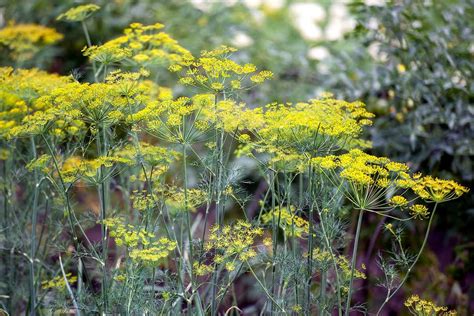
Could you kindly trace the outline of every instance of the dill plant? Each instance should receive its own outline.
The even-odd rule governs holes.
[[[251,108],[239,102],[240,95],[272,78],[273,74],[250,64],[240,64],[233,59],[234,48],[223,46],[194,56],[163,30],[162,24],[146,25],[132,23],[121,36],[99,45],[92,44],[85,22],[99,7],[87,5],[72,9],[58,18],[81,23],[87,43],[83,53],[92,63],[94,82],[80,82],[74,78],[53,75],[34,69],[29,70],[2,68],[0,74],[1,109],[0,128],[2,175],[2,269],[8,280],[2,289],[8,294],[3,305],[10,312],[46,313],[46,309],[71,310],[78,314],[160,314],[217,315],[240,310],[235,284],[241,278],[250,278],[261,295],[256,303],[261,313],[341,315],[367,308],[352,302],[356,279],[365,279],[365,265],[356,259],[365,213],[374,213],[394,222],[385,226],[400,248],[399,259],[407,269],[398,281],[396,271],[382,261],[380,266],[388,276],[386,299],[378,311],[400,290],[424,249],[437,205],[462,195],[469,190],[455,182],[412,173],[407,165],[365,153],[370,144],[361,138],[364,126],[371,125],[373,116],[361,102],[349,102],[335,99],[329,94],[307,102],[268,105]],[[268,188],[254,199],[258,200],[258,214],[247,213],[248,197],[243,194],[240,172],[234,165],[239,157],[251,158]],[[427,217],[429,221],[423,244],[415,257],[406,255],[397,223]],[[186,95],[174,97],[171,89],[159,86],[152,78],[169,71],[177,74],[177,83],[186,87]],[[79,195],[82,190],[95,199],[87,211],[82,208]],[[417,310],[420,300],[409,299],[408,307]],[[238,220],[229,211],[231,205],[239,210]],[[27,192],[22,196],[14,193],[16,186]],[[15,290],[15,281],[30,294]],[[98,239],[91,233],[96,227],[100,231]],[[431,211],[425,203],[435,203]]]

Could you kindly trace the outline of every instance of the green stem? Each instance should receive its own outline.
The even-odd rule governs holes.
[[[193,242],[191,222],[191,215],[188,209],[188,193],[187,168],[186,145],[187,144],[183,144],[183,164],[184,198],[184,210],[186,218],[187,237],[189,249],[189,271],[191,286],[191,294],[194,298],[196,306],[198,310],[198,315],[203,315],[202,304],[200,296],[199,291],[195,291],[195,284],[193,272]],[[191,304],[189,301],[188,306],[188,312],[191,308]],[[182,249],[185,249],[183,244]]]
[[[32,214],[31,233],[30,256],[30,300],[31,304],[30,315],[35,315],[36,313],[35,309],[36,305],[36,299],[35,276],[35,268],[36,246],[36,237],[37,215],[37,207],[39,191],[40,184],[38,180],[38,173],[35,167],[34,174],[34,192],[32,208]],[[30,139],[31,148],[33,156],[33,160],[37,158],[36,146],[35,141],[32,136]]]
[[[247,264],[252,275],[253,275],[257,282],[261,287],[267,296],[275,306],[276,306],[283,312],[285,312],[285,310],[276,302],[272,296],[268,291],[264,285],[256,275],[254,271],[248,261],[245,261]]]
[[[400,289],[406,281],[407,280],[409,275],[413,269],[415,265],[419,259],[426,245],[429,236],[430,230],[434,216],[435,213],[437,208],[438,203],[436,203],[434,207],[429,220],[428,225],[422,245],[415,259],[407,271],[407,272],[402,280],[395,290],[389,295],[387,297],[383,303],[378,310],[376,315],[379,315],[382,310],[384,307],[389,301]]]
[[[270,189],[271,191],[272,216],[272,243],[273,247],[272,251],[274,257],[277,253],[278,247],[278,229],[277,222],[275,217],[276,201],[276,197],[275,182],[277,177],[276,172],[271,171],[272,180],[271,181],[273,184]],[[276,265],[272,262],[272,280],[271,289],[272,295],[275,295],[275,283],[276,269]],[[273,300],[271,300],[270,305],[271,313],[274,314],[274,307]],[[281,215],[281,208],[280,213]]]
[[[67,290],[73,303],[74,309],[75,309],[78,316],[80,316],[81,315],[80,310],[78,306],[77,302],[74,296],[73,292],[67,279],[67,278],[62,261],[61,254],[59,257],[59,261],[62,274]]]
[[[81,25],[85,36],[88,47],[90,48],[92,45],[91,39],[86,25],[85,22],[86,21],[81,21]],[[98,82],[97,71],[96,66],[96,62],[94,61],[92,61],[93,70],[95,82]]]
[[[190,267],[189,274],[190,272],[191,283],[193,283],[193,279],[192,264],[193,257],[191,223],[190,214],[188,210],[188,193],[187,168],[186,145],[183,143],[182,155],[183,153],[183,179],[184,183],[183,187],[184,195],[184,209],[186,225],[187,235],[187,240],[189,248],[189,261]],[[185,249],[184,244],[182,249]]]
[[[9,176],[9,172],[7,172],[7,163],[10,157],[8,157],[2,162],[3,176],[2,181],[0,181],[1,186],[3,186],[3,213],[2,236],[6,249],[9,249],[10,245],[7,236],[9,228],[9,209],[8,205],[11,200],[9,197],[9,190],[8,190],[10,178]],[[13,255],[9,255],[8,259],[6,255],[2,257],[2,261],[3,273],[10,276],[9,281],[12,281],[13,273],[10,273],[14,266],[12,261],[13,259]],[[7,290],[8,300],[7,307],[9,311],[12,311],[14,293],[13,286],[13,282],[7,282]],[[7,148],[6,142],[3,148]],[[2,147],[4,144],[2,141]]]
[[[215,134],[216,153],[217,157],[216,162],[216,173],[215,171],[216,184],[214,188],[214,192],[216,199],[215,207],[216,211],[216,222],[219,227],[221,227],[223,223],[223,214],[221,197],[222,191],[222,184],[223,162],[223,153],[224,131],[216,129]],[[215,269],[213,272],[211,290],[212,294],[211,301],[211,314],[212,316],[216,315],[218,306],[217,305],[217,297],[216,299],[217,291],[218,274]],[[217,113],[218,96],[216,93],[214,100],[214,108],[216,115]]]
[[[337,263],[335,256],[328,238],[325,226],[324,221],[323,215],[321,211],[319,211],[320,222],[326,246],[331,255],[331,259],[335,271],[336,279],[337,303],[338,301],[338,316],[342,316],[342,303],[340,285],[339,278],[339,274],[338,270]]]
[[[353,249],[352,255],[351,266],[351,274],[348,292],[348,295],[346,301],[345,315],[348,316],[350,311],[350,305],[352,293],[352,289],[354,276],[355,267],[357,258],[357,253],[359,241],[361,227],[364,210],[360,210],[358,217],[358,220],[356,232]]]
[[[322,271],[321,276],[320,295],[320,309],[321,309],[320,313],[322,316],[324,309],[325,311],[326,303],[326,296],[325,298],[327,283],[327,273],[326,271]]]
[[[106,176],[105,166],[101,164],[99,171],[99,183],[98,191],[100,202],[100,218],[101,224],[102,246],[102,258],[103,262],[101,291],[103,307],[103,312],[107,315],[108,306],[107,289],[108,285],[107,274],[108,245],[107,234],[107,227],[104,222],[107,216],[108,196],[109,181]],[[108,148],[107,135],[106,126],[102,124],[99,129],[98,134],[96,137],[97,145],[97,156],[106,156]]]
[[[311,307],[311,294],[312,272],[313,248],[313,205],[310,205],[308,215],[308,223],[309,221],[308,230],[308,241],[307,260],[308,270],[307,274],[306,295],[306,308],[308,313],[310,313]],[[309,181],[308,185],[310,193],[311,198],[313,199],[314,184],[314,180],[312,174],[312,170],[311,165],[308,169],[308,176]]]

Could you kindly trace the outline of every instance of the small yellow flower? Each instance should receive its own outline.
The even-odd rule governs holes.
[[[410,207],[410,216],[411,214],[414,218],[418,218],[422,219],[428,217],[429,214],[428,209],[425,205],[417,204],[415,204]]]
[[[297,313],[301,313],[302,311],[302,306],[298,304],[297,305],[293,305],[291,308],[293,312]]]
[[[220,91],[224,89],[224,85],[221,83],[215,82],[211,84],[211,87],[213,90]]]
[[[401,207],[405,206],[408,202],[403,196],[397,195],[398,196],[394,196],[390,199],[390,203],[393,205]]]
[[[225,265],[226,270],[230,271],[234,271],[236,267],[234,262],[227,262]]]
[[[397,67],[397,69],[399,73],[403,73],[406,72],[406,66],[403,64],[398,64]]]
[[[119,274],[115,276],[114,279],[114,280],[118,282],[122,282],[126,280],[126,276],[122,274]]]

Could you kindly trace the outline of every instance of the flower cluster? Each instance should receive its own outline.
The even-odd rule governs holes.
[[[315,248],[313,251],[312,258],[315,264],[315,268],[319,269],[323,271],[328,271],[333,265],[333,261],[339,272],[341,278],[342,284],[342,290],[347,293],[347,286],[351,278],[352,272],[349,260],[345,256],[336,254],[333,256],[329,251],[319,248]],[[361,271],[357,269],[354,269],[354,278],[359,279],[366,279],[366,275]],[[365,269],[365,265],[363,263],[361,268]]]
[[[422,218],[427,218],[429,214],[428,209],[425,205],[419,204],[412,204],[409,209],[410,215],[414,217],[415,218],[424,219]]]
[[[102,166],[106,168],[111,168],[115,167],[120,164],[133,165],[135,161],[124,158],[115,156],[100,156],[96,158],[92,159],[84,159],[80,157],[76,156],[71,156],[64,161],[61,169],[60,174],[64,182],[73,182],[79,179],[83,179],[87,181],[93,182],[102,181],[106,175],[101,175],[102,179],[97,179],[99,170]]]
[[[188,51],[178,44],[178,42],[165,32],[159,31],[164,27],[160,23],[145,26],[140,23],[132,23],[129,27],[125,29],[124,35],[109,41],[99,46],[93,46],[84,49],[84,55],[89,57],[93,61],[106,65],[126,61],[139,66],[148,66],[164,64],[167,65],[181,63],[184,59],[188,59],[190,55]]]
[[[0,45],[8,49],[11,57],[14,60],[23,61],[31,59],[43,47],[54,44],[63,38],[63,35],[57,32],[54,29],[40,25],[34,24],[16,24],[12,23],[0,30]]]
[[[142,74],[128,73],[114,73],[110,80],[104,83],[87,83],[71,82],[58,86],[35,100],[35,106],[46,110],[29,114],[23,118],[22,124],[11,130],[10,135],[19,136],[44,133],[50,130],[59,137],[64,137],[80,131],[86,123],[94,136],[99,125],[108,126],[120,123],[130,123],[134,114],[142,110],[154,102],[158,102],[162,98],[168,98],[169,92],[164,88],[162,92],[159,87],[149,81],[137,81]]]
[[[418,295],[412,295],[406,300],[404,304],[409,310],[413,315],[420,316],[452,316],[457,315],[456,311],[448,311],[448,307],[438,306],[430,301],[421,299]]]
[[[213,129],[223,130],[234,135],[241,130],[258,126],[259,120],[254,111],[247,109],[244,104],[238,103],[232,100],[223,100],[216,102],[213,94],[198,94],[191,98],[181,97],[173,100],[171,99],[151,103],[146,107],[132,115],[131,119],[136,122],[144,122],[145,129],[150,133],[163,140],[173,143],[191,143],[202,138],[205,133]]]
[[[130,198],[134,210],[142,212],[153,207],[155,203],[156,196],[153,194],[149,194],[148,191],[144,190],[140,192],[138,190],[134,190],[131,195]]]
[[[348,259],[344,256],[340,255],[337,259],[337,264],[339,268],[342,272],[343,276],[344,279],[349,280],[352,272],[351,271],[350,263]],[[354,277],[357,278],[362,279],[366,279],[366,274],[356,269],[354,271]]]
[[[91,16],[94,12],[100,9],[100,6],[93,4],[84,4],[86,5],[81,5],[70,9],[64,13],[60,14],[57,18],[57,20],[63,20],[73,22],[80,22],[85,20]]]
[[[141,249],[132,249],[129,255],[132,260],[136,261],[148,266],[154,266],[168,256],[176,247],[176,242],[168,239],[168,238],[163,237],[153,242],[145,248]]]
[[[313,158],[312,163],[335,183],[340,179],[344,180],[348,185],[343,188],[347,197],[357,208],[374,211],[387,212],[395,208],[409,209],[411,216],[415,218],[424,218],[429,214],[426,206],[412,203],[418,197],[424,200],[438,203],[455,199],[468,192],[469,189],[451,180],[443,180],[411,173],[406,164],[391,161],[385,157],[379,157],[368,154],[359,149],[353,149],[348,152],[337,156],[333,155]],[[408,189],[412,190],[415,195],[414,199],[407,199]],[[393,195],[386,201],[386,194]]]
[[[49,211],[50,220],[66,221],[76,243],[86,221],[76,215],[76,183],[92,184],[97,191],[102,239],[102,247],[90,248],[91,254],[74,253],[77,257],[86,256],[100,261],[103,275],[102,298],[96,310],[104,314],[114,311],[108,307],[127,295],[128,306],[147,291],[146,300],[136,300],[164,313],[169,306],[156,304],[156,271],[177,298],[171,309],[186,307],[188,313],[218,313],[232,283],[242,273],[244,264],[272,303],[269,312],[294,310],[299,313],[331,313],[339,304],[339,313],[343,311],[341,296],[348,298],[345,310],[349,314],[354,279],[365,279],[365,266],[358,270],[357,252],[364,212],[372,212],[398,220],[423,219],[430,215],[428,207],[416,201],[439,203],[457,198],[470,190],[455,182],[412,173],[407,164],[368,154],[363,151],[369,144],[360,138],[364,128],[372,124],[373,114],[367,111],[364,103],[338,100],[328,94],[305,102],[280,104],[274,103],[252,109],[239,101],[239,92],[272,78],[272,72],[259,70],[252,64],[239,64],[234,48],[223,46],[195,57],[164,32],[162,24],[146,25],[134,23],[119,37],[99,46],[91,46],[84,20],[101,8],[93,3],[73,8],[59,16],[59,20],[82,22],[88,43],[83,53],[92,61],[95,82],[80,82],[69,76],[54,75],[35,69],[0,68],[0,142],[7,145],[0,154],[8,196],[13,196],[7,212],[25,209],[25,224],[31,231],[31,258],[40,258],[36,230],[45,221],[38,221],[38,212],[46,209],[50,200],[65,210],[66,218]],[[233,159],[233,145],[239,146],[235,153],[249,155],[267,178],[267,188],[259,185],[256,199],[263,198],[256,226],[247,219],[228,225],[230,204],[243,211],[249,198],[238,168],[243,165]],[[53,30],[33,25],[10,25],[0,31],[0,43],[22,58],[62,37]],[[200,88],[203,93],[173,97],[172,89],[159,87],[150,77],[156,66],[164,66],[180,75],[179,83]],[[359,211],[351,262],[342,252],[347,237],[343,196]],[[413,295],[405,304],[410,310],[421,315],[447,311]],[[112,268],[108,261],[107,232],[127,258]],[[57,277],[42,284],[44,289],[61,288],[78,280],[69,273],[66,278]],[[82,304],[89,295],[89,278],[84,278],[79,291],[71,290],[71,300],[75,302],[75,291]],[[19,166],[34,174],[34,181],[16,181],[22,173],[8,171],[9,166]],[[205,222],[214,218],[217,224],[201,231],[203,240],[196,239],[202,214]],[[176,264],[167,271],[156,270],[176,250]],[[396,238],[401,249],[401,229],[389,223],[384,228]],[[35,273],[30,274],[31,291],[35,293]],[[315,289],[322,308],[314,308]],[[30,306],[37,306],[40,301],[33,293]],[[115,214],[114,207],[125,205],[126,211]],[[23,202],[14,193],[17,187],[23,193]],[[31,260],[31,271],[35,271],[39,261]],[[81,275],[87,276],[89,265],[84,265]],[[24,151],[20,158],[12,154],[17,149]],[[272,272],[270,289],[267,271]],[[164,302],[170,299],[170,294],[163,294]],[[401,260],[408,261],[402,248]],[[245,216],[254,216],[256,212],[248,211]],[[273,234],[263,232],[271,226]],[[167,237],[157,235],[163,229]],[[313,220],[315,233],[310,232]]]
[[[349,102],[327,98],[311,100],[307,103],[285,104],[273,104],[267,105],[264,112],[256,110],[255,116],[262,117],[256,121],[264,123],[253,132],[257,138],[257,146],[263,151],[275,154],[289,155],[293,154],[313,157],[327,154],[332,151],[350,146],[351,140],[359,137],[363,126],[371,124],[370,118],[374,115],[365,110],[364,104],[360,102]]]
[[[168,148],[153,145],[143,142],[139,142],[137,145],[129,144],[120,149],[115,152],[115,155],[138,163],[143,162],[144,165],[153,169],[153,172],[155,176],[161,175],[167,171],[172,163],[179,157],[179,153],[175,151]]]
[[[179,187],[172,186],[168,186],[168,187],[157,189],[155,194],[159,194],[163,196],[164,201],[169,210],[173,213],[181,212],[185,210],[193,212],[195,211],[197,207],[203,204],[207,201],[208,197],[206,192],[198,188],[188,188],[186,193],[186,197],[185,199],[184,189]]]
[[[408,166],[404,164],[391,161],[387,158],[374,156],[366,153],[359,149],[352,149],[348,152],[340,155],[330,155],[323,157],[317,157],[312,160],[313,165],[320,170],[335,183],[340,179],[344,181],[348,184],[344,189],[346,191],[348,199],[357,207],[363,209],[378,210],[389,210],[398,207],[406,207],[409,203],[408,199],[402,195],[393,195],[387,203],[385,194],[390,191],[392,195],[400,189],[404,194],[407,189],[415,185],[421,176],[418,174],[410,174]]]
[[[215,93],[245,89],[254,84],[259,84],[273,77],[273,73],[269,71],[263,71],[257,72],[256,66],[252,64],[247,64],[241,65],[231,59],[231,54],[237,51],[235,48],[222,46],[210,51],[202,51],[199,58],[195,58],[190,55],[186,56],[182,63],[170,66],[170,70],[176,72],[183,71],[180,81],[182,84],[199,86],[207,90]]]
[[[135,248],[139,246],[147,246],[151,244],[151,239],[156,235],[143,229],[138,229],[132,225],[128,224],[124,224],[124,219],[115,217],[113,218],[108,218],[102,221],[110,232],[110,236],[114,238],[117,245],[121,246],[125,246],[129,248]]]
[[[66,286],[66,281],[62,275],[58,276],[57,276],[52,279],[47,281],[43,281],[41,284],[43,289],[57,289],[61,290],[65,288]],[[66,275],[67,281],[69,284],[73,284],[77,282],[77,276],[72,276],[72,273],[67,273]]]
[[[210,230],[209,236],[203,248],[208,254],[213,256],[212,260],[214,264],[210,263],[195,263],[194,268],[196,275],[204,275],[214,271],[216,265],[224,265],[227,270],[234,270],[237,261],[245,262],[255,257],[257,254],[253,247],[257,238],[263,235],[263,230],[257,227],[253,227],[250,223],[240,220],[233,225],[226,225],[221,228],[217,225],[213,226]]]
[[[141,263],[145,265],[154,265],[169,255],[176,247],[176,242],[164,237],[157,239],[154,233],[149,232],[142,228],[141,229],[129,224],[124,224],[124,220],[121,218],[109,218],[102,221],[110,232],[110,236],[114,238],[118,246],[125,246],[130,250],[129,257],[133,260]]]
[[[459,184],[452,180],[446,180],[430,177],[432,176],[425,176],[418,181],[412,188],[414,192],[424,200],[438,203],[447,201],[455,199],[459,197],[465,193],[469,192],[469,189]]]
[[[309,225],[308,221],[296,215],[294,206],[278,208],[266,213],[262,216],[262,223],[267,224],[274,222],[281,228],[286,235],[291,236],[295,236],[301,238],[303,234],[308,233]]]
[[[50,74],[37,69],[20,69],[14,70],[9,67],[0,67],[0,101],[1,105],[0,116],[0,138],[6,137],[12,128],[19,126],[25,117],[39,111],[43,112],[47,110],[48,106],[37,101],[38,98],[49,93],[54,89],[64,86],[72,80],[68,77],[64,77],[54,74]]]

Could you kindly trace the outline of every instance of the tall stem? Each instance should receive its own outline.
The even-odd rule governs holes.
[[[400,289],[406,281],[407,280],[409,275],[413,269],[420,257],[426,245],[429,236],[430,230],[434,216],[435,213],[437,208],[438,203],[436,203],[434,207],[429,220],[428,225],[422,245],[415,259],[407,271],[407,272],[402,280],[395,290],[389,295],[387,297],[379,309],[376,315],[379,315],[382,310],[384,307],[388,302]]]
[[[284,309],[276,302],[272,296],[268,291],[265,286],[260,279],[259,279],[248,261],[245,261],[249,269],[249,270],[263,290],[267,296],[275,306],[279,308],[283,313],[286,313]]]
[[[189,248],[189,256],[190,272],[191,282],[193,282],[192,264],[193,258],[192,239],[191,224],[190,213],[188,210],[188,190],[187,185],[188,187],[187,174],[187,166],[186,147],[185,143],[182,150],[183,158],[183,179],[184,183],[183,187],[184,195],[184,209],[186,224],[187,236],[187,240]],[[182,249],[185,249],[184,245]]]
[[[81,21],[81,25],[85,36],[88,47],[90,48],[92,45],[91,39],[86,25],[85,22],[86,21]],[[95,81],[98,82],[96,62],[94,61],[92,61],[93,70],[94,76]]]
[[[10,180],[7,164],[9,157],[2,161],[2,173],[3,177],[1,182],[0,182],[3,188],[3,214],[2,235],[6,249],[9,249],[10,245],[7,237],[6,237],[9,232],[9,204],[11,201],[9,190]],[[8,303],[7,304],[8,310],[12,310],[14,295],[13,277],[14,275],[13,270],[15,266],[13,262],[14,255],[12,253],[7,260],[7,256],[2,256],[2,262],[3,274],[10,276],[7,286]],[[6,143],[2,142],[2,146],[5,144],[6,149]]]
[[[223,167],[223,150],[224,132],[217,128],[216,127],[215,134],[215,139],[216,151],[217,159],[215,160],[216,164],[216,168],[214,177],[215,181],[214,189],[214,193],[216,200],[215,204],[216,218],[216,223],[220,229],[223,223],[223,214],[221,196],[222,190],[221,186]],[[214,269],[212,277],[212,281],[211,290],[212,294],[211,301],[211,314],[212,316],[216,315],[218,306],[217,305],[217,292],[218,272]],[[214,110],[217,116],[217,110],[218,96],[216,93],[214,100]]]
[[[340,281],[337,263],[335,256],[328,238],[324,222],[326,220],[323,218],[323,214],[320,210],[319,212],[320,222],[323,235],[326,246],[331,255],[331,259],[335,273],[336,279],[336,285],[338,308],[338,316],[342,316],[342,305],[340,285],[339,279]]]
[[[352,289],[354,276],[355,267],[357,258],[357,253],[359,241],[361,227],[364,210],[360,210],[358,217],[358,220],[356,232],[353,249],[352,255],[351,266],[351,274],[348,292],[348,295],[346,301],[345,316],[349,315],[350,309],[350,305],[352,293]]]
[[[106,178],[106,173],[105,166],[101,164],[99,175],[99,185],[98,190],[100,201],[100,217],[101,225],[102,247],[102,258],[103,262],[101,290],[102,294],[103,311],[106,315],[108,309],[107,286],[108,286],[107,275],[108,244],[107,233],[107,228],[104,222],[106,215],[108,203],[108,196],[109,182]],[[99,129],[97,137],[97,156],[106,156],[108,148],[107,133],[105,125],[103,123]]]
[[[30,309],[30,315],[35,315],[36,301],[35,275],[35,268],[36,246],[36,236],[37,214],[37,207],[39,191],[40,184],[38,178],[38,173],[35,167],[34,174],[34,189],[32,206],[31,221],[31,231],[30,254],[30,278],[29,276],[30,284],[30,300],[31,304]],[[37,158],[36,146],[35,141],[31,136],[30,141],[33,159]]]
[[[313,204],[309,205],[308,224],[309,222],[308,229],[308,240],[307,261],[308,269],[307,273],[306,296],[306,303],[307,307],[306,308],[309,314],[311,310],[311,290],[312,276],[313,244]],[[316,197],[313,196],[314,186],[314,182],[311,165],[308,169],[308,177],[309,181],[308,185],[310,193],[311,200],[315,201]]]
[[[272,234],[273,256],[277,255],[278,245],[278,229],[277,222],[275,217],[276,201],[276,196],[275,183],[277,175],[276,172],[271,171],[272,180],[271,181],[272,185],[270,189],[271,191],[272,218]],[[275,283],[276,269],[276,265],[272,263],[272,275],[271,294],[275,297]],[[271,299],[270,305],[272,315],[274,312],[274,303]]]

